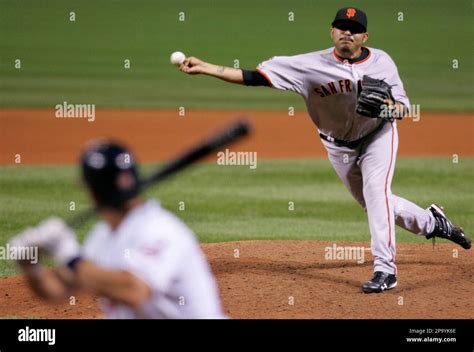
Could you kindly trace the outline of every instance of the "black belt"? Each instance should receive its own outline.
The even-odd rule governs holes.
[[[334,138],[321,133],[319,133],[320,137],[325,140],[334,144],[337,146],[342,147],[347,147],[351,149],[356,149],[359,144],[360,144],[365,137],[363,137],[357,140],[353,141],[346,141]]]
[[[342,147],[346,147],[352,149],[356,149],[359,145],[363,141],[370,136],[374,135],[376,133],[381,130],[385,123],[381,123],[376,129],[365,136],[353,141],[348,141],[342,140],[320,133],[319,134],[321,138],[336,145],[337,146]]]

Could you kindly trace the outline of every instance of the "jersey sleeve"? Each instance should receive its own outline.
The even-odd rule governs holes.
[[[390,57],[391,56],[386,55],[386,59],[384,65],[386,66],[384,70],[387,74],[385,81],[392,86],[392,93],[396,101],[403,103],[408,109],[410,105],[409,99],[405,91],[403,83],[399,75],[398,70],[394,62]]]
[[[104,234],[105,228],[106,226],[102,223],[97,223],[94,227],[90,232],[86,238],[81,248],[81,256],[84,258],[93,262],[95,262],[97,257],[100,256],[100,243],[102,242],[102,238]]]
[[[261,63],[257,67],[257,71],[267,78],[271,86],[277,89],[293,91],[299,94],[304,94],[304,73],[301,65],[298,65],[297,60],[293,57],[281,56],[277,56]]]

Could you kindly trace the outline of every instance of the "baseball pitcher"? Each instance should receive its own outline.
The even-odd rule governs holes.
[[[391,192],[391,186],[398,146],[397,121],[408,114],[409,101],[394,62],[385,51],[365,46],[368,38],[366,13],[356,8],[349,7],[338,10],[329,33],[335,47],[294,56],[277,56],[259,64],[255,70],[244,70],[210,64],[194,57],[188,57],[180,67],[181,71],[190,75],[203,74],[221,79],[228,82],[250,86],[263,86],[296,92],[303,97],[310,117],[317,127],[319,136],[327,151],[329,159],[339,177],[357,202],[366,210],[371,236],[371,248],[374,259],[374,276],[361,286],[365,293],[379,292],[396,287],[397,281],[395,234],[395,224],[417,235],[422,235],[427,238],[438,237],[450,240],[466,249],[471,248],[471,241],[461,228],[452,223],[445,215],[442,207],[434,204],[425,209]]]

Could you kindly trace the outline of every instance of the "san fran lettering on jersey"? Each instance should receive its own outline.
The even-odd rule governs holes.
[[[332,95],[347,93],[352,93],[352,88],[351,81],[346,79],[345,80],[341,80],[327,83],[328,84],[323,84],[318,87],[314,88],[314,90],[319,96],[323,98]]]
[[[29,328],[29,326],[26,326],[25,329],[19,329],[18,334],[18,342],[48,342],[48,345],[55,345],[55,329],[41,329]]]
[[[303,97],[308,112],[319,132],[337,139],[348,141],[355,141],[367,135],[378,128],[380,124],[380,120],[368,118],[355,113],[355,106],[357,99],[357,95],[360,90],[359,83],[364,75],[377,79],[385,79],[387,83],[391,85],[394,99],[402,103],[406,106],[410,104],[395,64],[388,54],[379,49],[366,47],[369,53],[366,59],[352,64],[341,62],[334,54],[334,46],[323,50],[291,56],[277,56],[272,59],[260,63],[257,68],[261,74],[265,76],[273,88],[295,92]]]

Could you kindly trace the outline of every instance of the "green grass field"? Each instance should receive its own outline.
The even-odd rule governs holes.
[[[373,0],[294,0],[253,1],[249,0],[158,0],[111,1],[61,0],[0,0],[0,107],[52,107],[64,101],[72,103],[93,103],[100,107],[174,108],[181,106],[192,108],[279,109],[290,106],[303,107],[301,97],[268,89],[244,88],[225,84],[207,77],[191,77],[181,74],[169,64],[169,54],[177,49],[215,63],[232,66],[237,59],[242,68],[254,68],[259,62],[276,55],[290,55],[323,49],[332,46],[329,36],[329,27],[337,9],[351,4],[365,10],[369,18],[370,46],[381,48],[391,54],[398,65],[400,73],[413,104],[420,104],[423,110],[474,111],[472,88],[474,82],[472,4],[470,0],[402,0],[389,2]],[[124,69],[124,59],[131,60],[131,69]],[[184,11],[185,21],[180,23],[177,15]],[[15,59],[21,59],[21,69],[15,69]],[[458,60],[459,69],[452,69],[453,59]],[[76,17],[74,23],[68,19],[72,10]],[[294,12],[294,22],[288,21],[290,12]],[[397,20],[402,12],[403,21]]]
[[[178,215],[195,231],[202,242],[211,242],[256,239],[315,239],[333,241],[370,241],[366,215],[345,189],[326,160],[289,160],[285,161],[260,161],[255,171],[244,166],[234,167],[225,167],[214,164],[201,164],[186,172],[147,192],[147,196],[158,197],[164,206]],[[0,166],[0,245],[4,245],[9,236],[54,214],[67,218],[74,214],[69,209],[71,200],[76,202],[76,212],[88,208],[88,200],[80,185],[76,168],[69,166]],[[444,205],[447,212],[457,222],[463,225],[468,233],[474,231],[472,180],[474,175],[474,159],[464,159],[454,165],[449,158],[439,159],[421,159],[399,158],[393,186],[394,193],[407,198],[426,208],[433,200]],[[397,241],[406,242],[421,242],[426,241],[398,228]],[[3,259],[0,263],[0,276],[15,273],[15,267]],[[92,222],[77,232],[82,240]],[[144,167],[144,173],[154,169],[157,165]],[[288,205],[290,201],[294,202],[294,211],[289,211]],[[184,202],[185,210],[179,211],[179,202]]]

